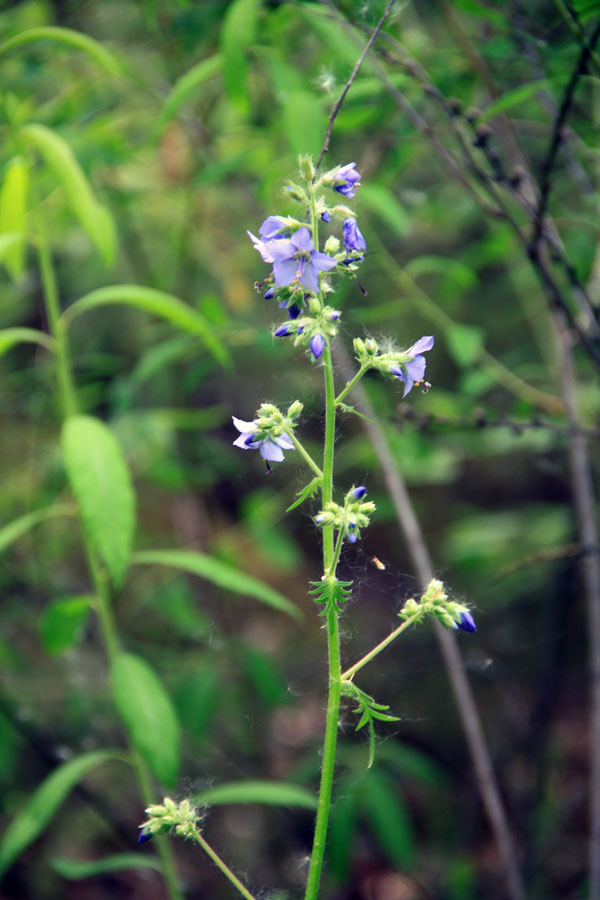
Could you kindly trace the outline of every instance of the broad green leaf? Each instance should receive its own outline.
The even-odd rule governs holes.
[[[283,595],[266,584],[215,558],[195,551],[177,550],[151,550],[136,553],[132,558],[132,564],[162,565],[188,572],[205,579],[224,589],[240,595],[252,597],[278,610],[286,613],[297,619],[302,617],[301,611]]]
[[[86,532],[95,549],[106,565],[114,583],[119,586],[128,567],[135,524],[135,499],[129,472],[121,450],[110,429],[100,420],[87,416],[72,416],[63,425],[62,440],[63,456],[69,482],[78,504]]]
[[[552,82],[548,79],[542,79],[519,87],[504,94],[484,110],[478,118],[477,122],[484,122],[492,118],[501,113],[504,113],[534,96],[541,91],[546,90],[550,87]]]
[[[222,71],[222,58],[218,53],[203,60],[194,66],[176,81],[161,110],[153,132],[154,138],[158,137],[168,122],[175,116],[182,105],[187,102],[201,85]]]
[[[75,758],[64,763],[52,772],[32,794],[24,807],[9,824],[0,843],[0,878],[23,851],[41,834],[69,793],[85,776],[89,771],[105,762],[113,760],[124,760],[124,756],[115,750],[97,750]]]
[[[403,867],[410,866],[414,858],[415,850],[414,832],[404,803],[399,793],[397,783],[377,770],[371,769],[366,777],[362,780],[359,801],[368,818],[382,850],[393,865]]]
[[[448,348],[455,362],[461,367],[467,367],[471,365],[479,358],[483,345],[485,333],[481,327],[454,323],[446,332],[446,337]]]
[[[161,868],[159,860],[150,855],[139,853],[122,853],[95,860],[87,860],[60,858],[54,858],[50,860],[50,865],[59,875],[68,880],[80,880],[113,872],[135,869],[152,869],[160,872]]]
[[[317,809],[317,799],[314,793],[296,784],[256,780],[235,782],[218,785],[194,795],[195,802],[209,806],[235,804],[247,804],[254,803],[284,806],[292,806],[310,809]]]
[[[399,235],[405,234],[408,226],[408,218],[406,212],[397,198],[386,186],[374,184],[370,184],[361,186],[361,201],[363,205],[383,221]]]
[[[282,125],[290,150],[294,156],[307,153],[317,156],[320,150],[327,125],[327,118],[323,110],[323,106],[318,97],[306,90],[296,90],[286,95],[282,100],[283,110]]]
[[[68,504],[58,504],[28,513],[14,520],[10,523],[0,529],[0,553],[14,542],[27,533],[36,525],[49,519],[56,517],[75,514],[75,510],[73,506]]]
[[[90,596],[77,596],[75,597],[63,598],[53,601],[46,606],[40,621],[40,633],[46,651],[53,656],[60,653],[76,644],[87,619],[94,598]]]
[[[54,339],[45,333],[29,328],[19,327],[0,330],[0,356],[2,356],[18,343],[31,343],[43,346],[48,350],[54,351],[55,345]],[[0,236],[0,257],[1,251],[2,236]]]
[[[0,46],[0,56],[15,48],[23,46],[42,40],[62,43],[85,52],[107,71],[110,75],[118,75],[122,71],[120,63],[104,46],[87,35],[71,29],[51,26],[43,26],[26,30],[14,36]]]
[[[70,306],[63,315],[67,323],[85,311],[108,305],[121,304],[139,309],[163,319],[177,327],[201,338],[205,346],[221,364],[226,365],[231,361],[227,351],[215,335],[211,326],[201,314],[174,296],[155,289],[134,285],[124,284],[104,287],[85,295]]]
[[[246,52],[248,48],[254,41],[256,29],[258,8],[258,0],[233,0],[226,12],[221,31],[224,82],[227,93],[232,103],[240,112],[244,113],[248,111],[249,103],[247,91],[248,71]]]
[[[111,683],[115,703],[134,745],[159,781],[169,788],[173,787],[177,778],[179,767],[179,726],[173,705],[161,682],[148,664],[140,658],[131,654],[119,653],[111,664]]]
[[[98,202],[87,178],[67,142],[55,132],[40,124],[30,124],[21,129],[20,136],[26,143],[38,150],[59,181],[69,205],[88,235],[96,246],[106,264],[110,265],[114,257],[115,249],[115,233],[114,224],[108,210]]]
[[[16,280],[23,274],[25,263],[25,242],[27,203],[29,176],[27,161],[21,157],[16,157],[11,160],[6,169],[0,193],[0,234],[4,239],[4,247],[0,242],[0,257],[12,278]]]

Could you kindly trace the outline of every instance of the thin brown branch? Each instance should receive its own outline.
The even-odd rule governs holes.
[[[315,169],[318,169],[324,157],[328,150],[335,121],[347,94],[355,79],[366,57],[377,38],[382,27],[391,10],[395,0],[389,0],[383,13],[372,33],[361,55],[357,61],[352,72],[343,89],[331,113],[323,145],[319,156],[315,165]]]

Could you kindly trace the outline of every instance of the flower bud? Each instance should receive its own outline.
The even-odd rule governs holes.
[[[326,241],[324,249],[327,254],[331,255],[336,254],[340,247],[340,240],[331,234]]]
[[[288,409],[287,414],[289,418],[295,419],[299,416],[303,409],[303,403],[298,400],[295,400]]]
[[[376,341],[372,338],[368,338],[364,343],[364,347],[367,352],[371,355],[375,354],[378,350],[378,346]]]
[[[299,169],[302,176],[307,180],[313,181],[315,174],[314,164],[310,155],[301,155],[298,159]]]
[[[358,486],[353,489],[352,492],[354,499],[358,500],[362,498],[366,494],[367,490],[366,486]]]
[[[308,199],[305,193],[297,184],[291,183],[285,187],[285,191],[295,200],[301,203],[308,205]]]
[[[366,347],[365,346],[365,342],[360,338],[355,338],[353,342],[354,350],[358,357],[364,355]]]

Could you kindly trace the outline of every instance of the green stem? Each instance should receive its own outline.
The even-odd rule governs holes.
[[[351,680],[354,674],[369,662],[391,643],[419,617],[419,612],[405,621],[356,663],[343,673],[341,677],[343,681]]]
[[[292,432],[286,432],[286,434],[292,441],[300,454],[318,478],[323,478],[323,472],[318,466],[297,438]]]
[[[336,406],[339,405],[353,388],[360,380],[363,376],[372,366],[368,363],[363,363],[360,368],[351,380],[347,383],[345,387],[335,399]]]
[[[196,829],[195,834],[195,838],[200,847],[204,850],[211,859],[235,887],[246,900],[256,900],[253,896],[244,886],[224,862],[217,854]]]
[[[340,528],[338,532],[337,542],[336,543],[333,558],[331,563],[330,568],[327,574],[330,577],[335,577],[337,566],[339,559],[344,536],[344,529]]]
[[[59,392],[65,419],[75,414],[77,407],[67,334],[61,316],[56,277],[42,213],[38,206],[35,212],[38,250],[45,308],[50,331],[55,341]],[[95,596],[95,606],[109,663],[113,660],[119,649],[118,633],[110,605],[110,598],[107,581],[94,549],[82,527],[82,540]],[[170,900],[183,900],[183,896],[178,886],[172,848],[165,842],[156,842],[162,865],[162,873]],[[131,751],[144,802],[147,806],[153,801],[153,792],[146,766],[135,751]]]

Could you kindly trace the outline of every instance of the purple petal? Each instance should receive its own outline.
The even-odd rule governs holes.
[[[357,486],[353,491],[353,495],[356,500],[360,499],[366,494],[367,490],[366,486]]]
[[[275,261],[273,265],[273,269],[275,280],[277,286],[287,286],[295,281],[298,268],[297,261],[292,258],[287,258],[279,261]]]
[[[294,320],[299,317],[300,311],[300,307],[295,304],[291,304],[288,309],[288,314],[290,319]]]
[[[291,241],[297,249],[308,251],[314,250],[314,245],[309,231],[306,227],[302,227],[292,236]]]
[[[358,536],[356,532],[346,532],[346,537],[349,542],[353,544],[357,543],[358,537]]]
[[[315,334],[310,340],[310,348],[315,358],[318,359],[321,355],[325,347],[325,341],[324,337],[320,334]]]
[[[246,232],[250,237],[254,245],[254,249],[259,252],[264,262],[269,263],[273,263],[273,258],[270,253],[264,242],[260,240],[254,235],[249,231]]]
[[[236,439],[233,443],[233,445],[241,449],[247,450],[250,449],[257,449],[248,443],[248,439],[254,437],[253,435],[241,434]]]
[[[260,225],[259,233],[264,239],[268,240],[273,238],[284,226],[284,225],[280,217],[276,216],[270,216]]]
[[[426,357],[418,355],[412,360],[406,363],[405,366],[408,377],[414,382],[419,382],[423,380],[426,367]]]
[[[434,336],[424,336],[413,344],[406,352],[413,356],[419,353],[425,352],[431,349],[434,345]]]
[[[245,433],[252,432],[256,432],[256,426],[254,422],[248,422],[232,416],[232,420],[234,425],[240,432]]]
[[[294,258],[297,252],[297,249],[292,240],[286,239],[280,240],[272,240],[266,243],[265,246],[267,251],[272,257],[274,261],[279,261]]]
[[[469,611],[465,611],[460,613],[460,620],[457,624],[458,629],[464,630],[470,632],[476,632],[477,628],[473,618]]]
[[[325,223],[329,223],[331,219],[331,215],[328,210],[324,210],[321,214],[321,218]]]
[[[366,243],[364,238],[358,227],[355,218],[348,217],[343,222],[343,232],[344,246],[347,251],[360,251],[366,249]]]
[[[315,293],[319,293],[319,270],[314,267],[311,260],[304,267],[300,280],[300,283],[309,290]]]
[[[327,254],[315,251],[316,252],[311,253],[310,263],[319,271],[324,271],[332,269],[337,265],[336,260]]]
[[[274,439],[275,441],[281,448],[290,450],[295,449],[295,445],[288,435],[284,434]]]
[[[152,832],[144,830],[140,832],[138,840],[138,844],[142,844],[150,840],[153,836]]]
[[[260,447],[260,453],[263,458],[270,461],[284,461],[284,455],[280,447],[271,439],[268,439],[262,443]]]
[[[266,300],[271,299],[275,294],[275,290],[274,288],[270,288],[265,292],[264,297]]]
[[[274,333],[274,337],[280,337],[289,336],[291,332],[288,324],[284,324],[279,326]]]

